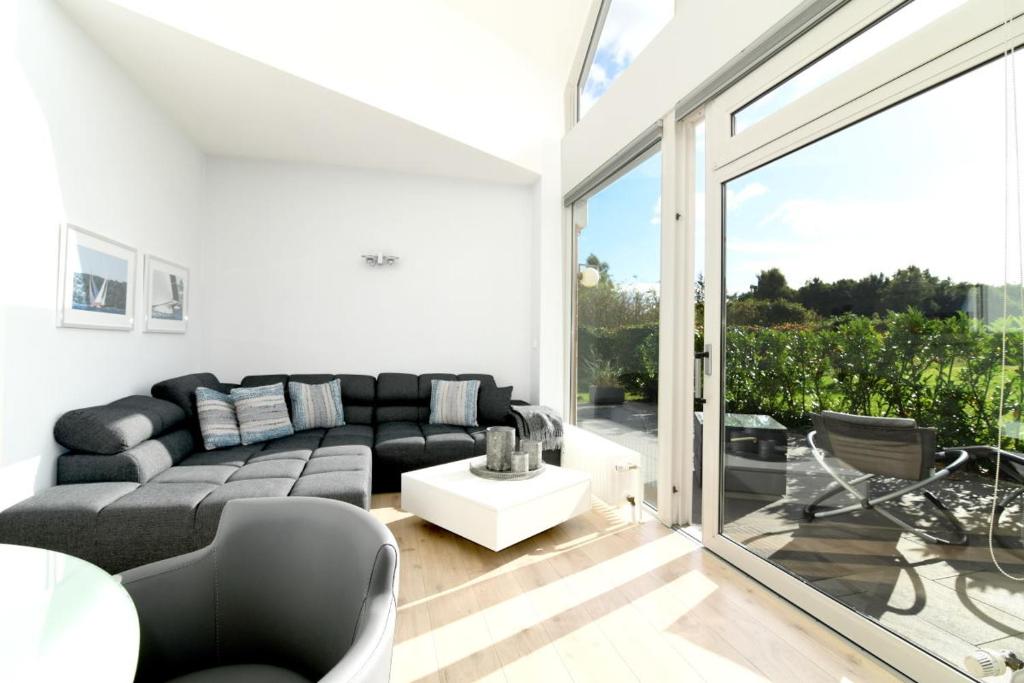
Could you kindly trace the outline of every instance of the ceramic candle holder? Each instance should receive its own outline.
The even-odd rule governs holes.
[[[511,455],[515,448],[516,432],[512,427],[498,426],[488,428],[486,432],[486,462],[487,468],[493,471],[511,471]]]
[[[540,440],[527,439],[523,439],[520,444],[520,450],[528,455],[529,470],[535,470],[541,468],[542,458],[543,444]]]
[[[511,454],[511,469],[513,473],[524,473],[528,471],[528,466],[529,462],[527,453],[517,451]]]

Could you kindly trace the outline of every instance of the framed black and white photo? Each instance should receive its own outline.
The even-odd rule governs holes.
[[[134,323],[134,306],[136,250],[127,246],[71,224],[63,224],[60,229],[58,300],[58,326],[118,330],[132,330]]]
[[[188,290],[190,285],[188,268],[172,263],[151,255],[146,255],[144,271],[145,293],[145,328],[147,332],[186,333],[188,319]]]

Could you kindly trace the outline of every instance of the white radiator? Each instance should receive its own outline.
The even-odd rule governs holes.
[[[607,504],[617,508],[626,503],[630,504],[634,523],[638,521],[643,495],[640,473],[641,453],[572,425],[565,425],[561,461],[563,467],[587,472],[591,477],[592,493]]]

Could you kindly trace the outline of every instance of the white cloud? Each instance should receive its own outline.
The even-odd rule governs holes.
[[[660,197],[656,199],[652,208],[652,216],[649,222],[653,225],[660,225],[661,221],[661,201]]]
[[[749,183],[738,191],[730,190],[727,191],[727,205],[730,210],[734,210],[738,208],[743,204],[750,200],[768,193],[768,188],[759,182],[754,181]]]
[[[654,37],[672,18],[674,11],[674,0],[612,0],[599,41],[598,49],[607,50],[616,64],[623,67],[631,63],[640,52],[649,44]]]
[[[960,281],[995,283],[1002,282],[1002,209],[996,193],[990,191],[988,197],[981,198],[978,193],[955,195],[946,194],[946,201],[940,202],[931,197],[893,201],[796,199],[786,201],[755,226],[754,235],[728,239],[728,287],[730,292],[745,291],[762,269],[779,267],[793,286],[799,286],[815,276],[829,282],[844,278],[861,278],[870,273],[891,273],[911,265],[928,269],[936,275]]]

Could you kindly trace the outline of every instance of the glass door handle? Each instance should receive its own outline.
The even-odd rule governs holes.
[[[711,375],[711,367],[709,362],[711,357],[711,344],[706,344],[703,351],[695,351],[694,380],[694,409],[697,411],[702,411],[706,401],[704,397],[704,377]]]

